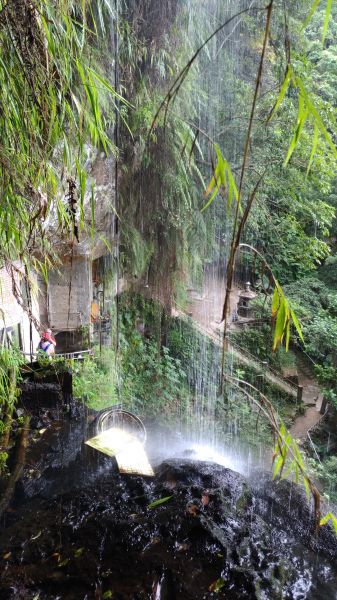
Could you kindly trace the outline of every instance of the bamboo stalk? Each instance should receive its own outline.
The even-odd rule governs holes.
[[[223,392],[224,384],[224,379],[225,359],[228,343],[227,337],[228,329],[228,323],[230,311],[230,299],[232,290],[236,253],[239,246],[243,229],[249,215],[257,189],[261,181],[260,179],[254,189],[249,199],[241,221],[239,223],[239,218],[244,178],[249,154],[249,150],[258,95],[262,78],[263,67],[269,35],[273,4],[273,0],[271,0],[267,8],[267,12],[263,46],[258,70],[256,80],[253,100],[244,151],[243,162],[241,170],[239,189],[239,193],[234,220],[231,248],[227,269],[227,276],[226,291],[223,309],[222,319],[224,322],[223,345],[221,375],[221,389]]]
[[[15,466],[9,478],[7,486],[0,502],[0,518],[8,507],[10,503],[15,490],[15,486],[22,474],[25,463],[26,453],[27,448],[28,444],[28,439],[30,428],[30,416],[25,416],[23,426],[21,432],[20,438],[18,444],[17,454]]]

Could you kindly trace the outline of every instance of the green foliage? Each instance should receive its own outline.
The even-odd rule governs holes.
[[[330,401],[331,405],[337,410],[337,370],[334,366],[320,365],[315,365],[315,375],[318,381],[321,386],[324,398]]]
[[[296,126],[283,166],[287,166],[293,153],[299,142],[305,124],[308,119],[312,124],[314,128],[313,145],[311,151],[307,172],[309,172],[311,164],[317,148],[319,131],[336,159],[337,155],[337,149],[324,123],[318,110],[310,96],[300,76],[294,72],[294,68],[289,63],[287,69],[283,83],[281,87],[280,93],[273,110],[269,118],[269,120],[273,117],[280,106],[290,83],[292,83],[295,89],[298,90],[298,112]]]
[[[24,362],[24,358],[20,351],[15,347],[10,348],[2,348],[0,354],[0,416],[4,409],[13,408],[14,403],[19,393],[18,388],[16,391],[13,395],[13,390],[11,390],[11,371],[15,373],[14,379],[17,384],[20,380],[20,367]]]
[[[20,368],[24,362],[24,358],[19,349],[14,346],[9,348],[3,347],[0,352],[0,434],[1,444],[3,447],[0,453],[0,473],[4,472],[8,455],[7,451],[9,443],[13,419],[12,416],[16,401],[20,392],[18,384],[21,380]]]
[[[242,348],[248,350],[252,355],[257,357],[260,361],[267,361],[270,366],[275,369],[281,371],[285,368],[292,368],[296,367],[296,361],[294,353],[290,350],[286,352],[285,348],[279,345],[275,351],[276,352],[271,352],[273,341],[273,337],[270,325],[264,324],[259,327],[249,327],[241,328],[235,331],[231,332],[231,338],[235,342]]]
[[[195,393],[196,386],[202,388],[202,396],[196,401],[203,404],[203,396],[207,405],[211,404],[214,414],[209,415],[210,420],[214,419],[210,426],[216,428],[220,439],[231,440],[235,427],[235,437],[243,447],[259,448],[261,444],[270,444],[270,426],[265,419],[259,419],[257,429],[257,415],[252,408],[245,395],[226,384],[223,398],[219,390],[221,350],[212,340],[195,329],[192,320],[173,319],[167,333],[166,342],[172,355],[180,360],[187,375],[191,395]],[[256,369],[243,365],[229,353],[227,359],[226,372],[259,388],[272,402],[278,413],[285,422],[290,425],[293,420],[296,410],[295,404],[289,401],[289,396],[270,384],[261,377],[257,378]],[[244,333],[238,332],[238,342],[240,346],[250,349],[246,342],[250,338],[253,350],[263,343],[266,355],[270,357],[270,362],[274,367],[293,365],[294,357],[292,353],[286,353],[282,347],[270,356],[272,337],[270,326],[266,326],[261,334],[259,329],[250,337],[251,329],[246,329]],[[260,360],[264,360],[264,355],[259,355]]]
[[[117,380],[115,359],[115,355],[114,351],[108,348],[103,348],[101,353],[96,349],[93,357],[86,358],[82,361],[74,361],[73,368],[73,393],[75,397],[79,397],[84,399],[89,407],[98,410],[108,407],[118,402],[117,387]]]
[[[330,20],[332,4],[332,0],[327,0],[326,3],[325,15],[324,19],[323,34],[322,42],[324,44],[327,33]],[[302,27],[307,27],[314,15],[318,12],[318,8],[320,4],[321,0],[313,0],[309,13]]]
[[[8,453],[6,452],[1,451],[0,454],[0,473],[4,473],[5,472],[7,467]],[[2,433],[2,431],[0,431],[1,435]],[[1,420],[0,425],[2,422]]]
[[[169,83],[190,49],[191,43],[184,34],[180,21],[177,27],[159,11],[155,13],[150,32],[141,23],[130,5],[123,15],[120,40],[121,78],[134,109],[128,113],[128,122],[133,136],[122,130],[121,139],[125,158],[120,185],[121,194],[119,211],[122,223],[121,255],[123,267],[127,274],[149,285],[155,296],[168,306],[172,302],[177,284],[185,282],[189,273],[197,274],[202,268],[202,259],[205,247],[206,231],[203,218],[198,209],[198,190],[196,182],[203,180],[195,157],[202,157],[199,141],[191,120],[194,102],[189,91],[176,101],[175,109],[159,116],[153,124],[153,119],[163,86]],[[176,51],[172,53],[172,42]]]
[[[324,491],[324,495],[327,499],[327,500],[337,504],[337,456],[330,456],[319,461],[314,458],[309,458],[308,460],[309,466],[311,470],[312,475],[316,480],[318,479],[323,487]]]
[[[308,277],[299,280],[295,283],[285,286],[284,290],[291,305],[301,323],[302,339],[295,327],[293,340],[294,344],[304,348],[311,358],[320,363],[324,363],[328,366],[332,364],[337,353],[337,344],[336,340],[337,332],[336,326],[337,304],[337,295],[319,279]],[[262,327],[260,339],[254,328],[251,334],[244,332],[234,335],[240,345],[245,344],[252,353],[262,356],[278,367],[282,366],[284,357],[282,352],[282,360],[278,361],[278,354],[274,357],[268,357],[268,350],[265,346],[268,342],[268,327]],[[262,316],[267,317],[267,310],[264,306]],[[254,350],[254,340],[257,344]]]
[[[305,349],[310,355],[314,359],[320,363],[327,362],[331,365],[337,352],[337,343],[336,339],[337,333],[336,319],[337,311],[337,297],[336,293],[326,286],[321,280],[313,278],[304,278],[296,283],[286,286],[286,293],[293,303],[301,320],[305,345]]]
[[[123,235],[124,245],[127,251],[123,250],[124,269],[135,278],[141,277],[145,273],[154,252],[153,243],[144,239],[138,230],[134,226],[130,225],[126,222],[123,228]]]
[[[69,370],[69,361],[61,356],[55,355],[51,358],[43,351],[38,351],[37,356],[37,361],[40,369],[34,369],[34,378],[41,378],[45,377],[49,375],[53,375],[66,372]]]
[[[178,359],[173,358],[166,347],[159,348],[155,341],[149,340],[144,340],[140,334],[134,333],[133,337],[123,340],[121,365],[123,374],[122,379],[122,395],[125,402],[137,411],[151,415],[168,415],[178,409],[180,403],[184,401],[186,394],[184,390],[185,374]]]
[[[284,424],[281,422],[279,429],[279,434],[274,451],[273,464],[273,480],[278,476],[281,478],[285,478],[292,474],[294,474],[295,482],[299,484],[300,477],[303,477],[304,463],[296,442],[287,431]],[[291,461],[286,471],[285,468],[289,452],[291,452]],[[303,481],[305,485],[306,490],[309,500],[309,488],[304,477]]]
[[[320,268],[317,274],[319,278],[330,290],[334,289],[337,278],[337,255],[333,255],[335,256],[330,256],[325,260],[323,265]]]
[[[60,232],[73,234],[75,225],[65,198],[69,177],[77,181],[80,220],[83,226],[83,202],[86,185],[85,161],[87,157],[85,144],[103,148],[106,152],[115,150],[106,133],[107,118],[103,108],[106,98],[116,98],[117,94],[101,72],[95,60],[95,51],[99,44],[100,26],[95,19],[95,9],[98,9],[100,25],[106,18],[108,3],[99,0],[93,3],[89,0],[79,3],[72,0],[42,1],[37,9],[34,3],[8,1],[2,9],[3,17],[0,24],[0,132],[0,206],[2,217],[0,231],[1,250],[0,259],[2,263],[20,258],[28,267],[30,263],[45,274],[54,254],[51,238],[58,226]],[[49,227],[51,219],[56,228]],[[37,253],[45,258],[36,258]],[[49,226],[44,225],[48,218]]]
[[[187,401],[186,376],[179,359],[173,357],[167,347],[159,344],[162,321],[162,306],[152,301],[147,301],[139,295],[124,294],[120,300],[120,345],[117,360],[114,349],[103,348],[101,353],[96,349],[93,357],[85,358],[83,362],[73,362],[73,388],[75,396],[84,398],[89,407],[99,410],[117,403],[122,398],[123,403],[137,412],[152,415],[167,415],[181,409]],[[146,332],[147,338],[136,328],[143,324],[142,330]]]
[[[195,329],[192,319],[178,319],[171,319],[166,337],[166,343],[172,355],[181,362],[182,367],[186,373],[190,385],[193,387],[198,379],[203,381],[203,390],[205,395],[210,394],[210,397],[214,391],[214,382],[219,383],[220,379],[220,358],[221,352],[220,347],[215,344],[212,339]]]

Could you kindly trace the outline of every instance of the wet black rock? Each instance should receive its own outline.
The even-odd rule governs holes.
[[[0,598],[14,599],[73,600],[104,598],[119,600],[198,600],[211,598],[273,600],[335,599],[337,541],[327,527],[316,538],[312,529],[313,517],[299,489],[285,482],[279,486],[263,476],[256,482],[250,483],[242,476],[224,467],[209,463],[177,460],[160,464],[153,479],[121,475],[113,471],[101,473],[92,484],[83,476],[82,487],[77,484],[71,492],[47,500],[35,497],[14,512],[7,514],[5,526],[0,542],[1,574]],[[164,503],[150,507],[151,502],[168,497]]]
[[[33,415],[39,416],[44,410],[56,411],[57,414],[72,403],[72,374],[71,370],[65,370],[57,373],[48,367],[42,369],[37,363],[33,363],[33,371],[28,373],[23,373],[24,378],[20,385],[21,392],[19,401],[25,411]]]
[[[17,485],[14,501],[14,506],[38,495],[44,498],[49,498],[82,488],[85,481],[89,485],[106,470],[111,470],[115,459],[108,458],[86,446],[84,442],[95,433],[94,425],[90,423],[91,417],[96,417],[85,406],[82,402],[73,400],[71,406],[71,411],[65,413],[61,405],[59,409],[59,414],[47,412],[39,413],[38,422],[32,422],[40,426],[35,430],[31,431],[30,444],[27,453],[23,475]]]

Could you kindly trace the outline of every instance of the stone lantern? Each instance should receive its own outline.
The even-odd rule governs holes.
[[[251,318],[253,315],[253,309],[250,305],[252,300],[256,298],[256,294],[251,288],[250,282],[245,283],[245,289],[240,293],[239,297],[238,308],[237,312],[239,317]]]

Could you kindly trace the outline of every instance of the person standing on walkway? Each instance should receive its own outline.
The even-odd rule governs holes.
[[[51,329],[47,329],[46,331],[42,333],[38,347],[38,351],[43,351],[46,355],[50,357],[55,354],[56,341],[54,337],[53,338]]]

